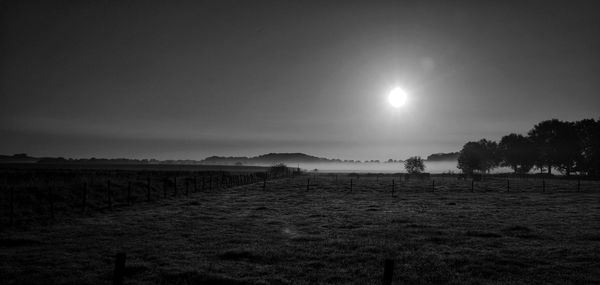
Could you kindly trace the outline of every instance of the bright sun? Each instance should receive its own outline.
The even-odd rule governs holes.
[[[395,108],[399,108],[405,105],[405,104],[407,100],[407,95],[405,91],[398,87],[392,89],[389,94],[388,96],[388,100],[391,106]]]

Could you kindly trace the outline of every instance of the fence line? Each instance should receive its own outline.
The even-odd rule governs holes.
[[[18,206],[28,207],[21,202],[22,192],[32,191],[37,192],[40,187],[34,187],[35,182],[44,181],[46,189],[47,214],[50,221],[54,220],[56,211],[70,212],[71,208],[80,208],[83,213],[91,209],[111,208],[115,206],[132,205],[140,202],[145,189],[146,202],[152,202],[153,192],[152,182],[154,173],[146,173],[145,186],[139,174],[134,180],[130,176],[108,173],[113,176],[106,179],[105,194],[105,199],[97,199],[102,197],[99,192],[93,189],[104,188],[94,184],[103,177],[95,177],[94,173],[89,177],[82,175],[83,182],[68,184],[73,181],[72,177],[60,176],[54,179],[46,174],[38,177],[34,174],[26,176],[24,186],[20,185],[18,177],[12,179],[5,174],[4,187],[8,194],[7,201],[9,205],[3,215],[10,226],[15,225],[19,219],[18,214]],[[314,190],[333,181],[337,190],[340,182],[349,194],[366,185],[376,190],[391,187],[391,198],[395,197],[396,192],[400,194],[404,192],[426,192],[426,181],[431,180],[431,193],[448,192],[457,192],[468,189],[468,181],[472,193],[498,192],[515,193],[526,191],[531,192],[536,190],[545,193],[551,191],[552,187],[557,191],[566,191],[581,192],[582,181],[556,179],[548,181],[543,178],[541,180],[504,177],[492,177],[476,183],[476,179],[461,179],[461,176],[437,176],[414,179],[404,176],[404,182],[396,183],[396,179],[401,175],[375,176],[364,175],[362,180],[358,174],[348,175],[349,179],[345,182],[336,175],[318,174],[308,174],[306,182],[306,191]],[[270,181],[279,177],[270,176],[266,173],[233,174],[222,172],[216,173],[201,173],[201,192],[238,187],[257,183],[261,183],[263,192],[270,188]],[[188,173],[184,175],[165,175],[162,179],[163,200],[168,198],[168,190],[172,187],[173,197],[177,197],[179,187],[183,188],[183,192],[187,197],[192,187],[192,193],[198,193],[198,173]],[[288,183],[294,183],[294,175],[286,175],[280,178],[291,178]],[[126,179],[121,183],[115,183],[120,179]],[[506,180],[505,187],[499,181]],[[69,192],[68,188],[75,189]],[[68,195],[72,196],[70,202]],[[158,196],[154,195],[155,201]],[[101,200],[105,201],[103,206]]]

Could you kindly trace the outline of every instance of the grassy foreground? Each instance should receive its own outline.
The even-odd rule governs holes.
[[[506,194],[506,180],[490,180],[476,184],[475,193],[470,192],[470,182],[451,179],[436,179],[435,193],[431,191],[431,181],[395,182],[395,198],[391,194],[391,178],[360,178],[350,191],[348,177],[332,178],[311,178],[310,190],[306,190],[307,177],[270,181],[265,192],[261,183],[122,207],[66,217],[52,224],[11,229],[0,232],[0,284],[111,284],[115,253],[122,251],[127,253],[126,284],[381,284],[384,258],[395,259],[394,284],[600,284],[600,191],[598,182],[582,182],[581,191],[576,193],[573,181],[547,181],[548,189],[542,194],[538,180],[512,180],[510,192]]]

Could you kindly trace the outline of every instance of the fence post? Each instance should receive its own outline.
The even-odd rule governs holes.
[[[353,185],[353,181],[351,178],[350,180],[350,192],[352,192]]]
[[[147,200],[149,203],[150,199],[150,192],[151,188],[150,179],[151,178],[147,177]]]
[[[511,180],[507,179],[507,192],[510,192],[510,181]]]
[[[85,212],[86,206],[87,186],[87,182],[84,182],[83,186],[82,201],[82,211]]]
[[[212,175],[210,175],[209,178],[209,191],[212,191]]]
[[[187,178],[185,181],[185,195],[188,196],[189,194],[189,181]]]
[[[113,285],[122,285],[124,281],[125,265],[126,257],[125,253],[121,252],[116,254],[115,259],[115,264],[113,281]]]
[[[265,173],[263,184],[263,192],[266,188],[267,177]]]
[[[10,187],[10,226],[12,227],[14,224],[14,188],[12,187]]]
[[[177,197],[177,178],[175,175],[174,180],[174,196]]]
[[[310,179],[307,179],[307,183],[306,190],[309,191]]]
[[[167,195],[167,188],[166,190],[167,185],[166,187],[167,182],[167,178],[164,178],[163,183],[163,198],[166,199]]]
[[[194,176],[193,185],[193,193],[196,193],[197,191],[197,176]]]
[[[112,202],[111,191],[110,187],[111,185],[110,180],[111,179],[107,180],[107,192],[108,204],[109,208],[112,208]]]
[[[395,181],[396,180],[392,179],[392,197],[394,197],[395,185]]]
[[[472,179],[471,184],[471,192],[474,192],[474,179]]]
[[[435,190],[435,180],[432,180],[432,192],[436,191]]]
[[[545,180],[542,180],[542,192],[545,192]]]
[[[52,188],[53,187],[49,186],[48,191],[48,196],[50,208],[50,214],[51,220],[54,220],[54,208],[53,193]]]
[[[385,261],[384,268],[383,281],[383,285],[391,285],[392,283],[393,273],[394,265],[394,261],[390,259],[386,259]]]
[[[127,202],[129,206],[131,203],[131,183],[129,180],[128,184],[127,195]]]
[[[578,178],[577,188],[577,192],[581,191],[580,190],[580,186],[581,182],[580,184],[581,180]]]

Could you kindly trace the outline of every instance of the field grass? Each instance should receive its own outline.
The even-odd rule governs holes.
[[[224,166],[193,168],[180,168],[169,165],[158,167],[142,165],[123,169],[106,169],[95,166],[88,168],[66,168],[62,165],[43,165],[39,168],[30,168],[25,165],[15,168],[0,168],[0,205],[0,231],[7,225],[27,226],[32,224],[52,222],[65,216],[116,207],[186,195],[199,191],[209,191],[262,181],[267,173],[265,167]]]
[[[600,182],[583,181],[579,193],[576,188],[577,181],[546,180],[546,192],[542,193],[540,179],[510,180],[510,192],[506,192],[506,179],[490,179],[476,183],[472,193],[470,181],[436,178],[434,193],[431,180],[395,181],[395,194],[392,198],[392,177],[354,179],[351,191],[349,177],[340,175],[336,178],[307,176],[270,181],[264,192],[260,183],[143,203],[65,216],[53,223],[12,228],[0,232],[0,284],[111,284],[115,254],[122,251],[127,253],[126,284],[381,284],[384,258],[395,259],[394,284],[600,284]],[[307,178],[311,184],[307,192]]]

